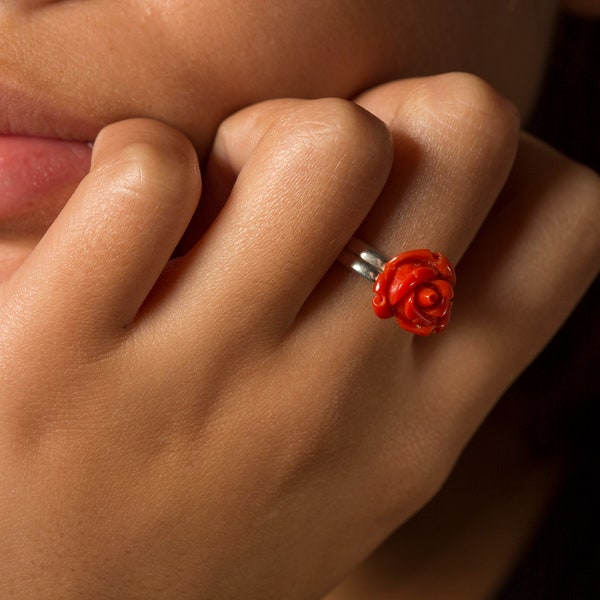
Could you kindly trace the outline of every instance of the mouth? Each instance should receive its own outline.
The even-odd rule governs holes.
[[[37,137],[42,138],[84,142],[88,142],[96,137],[102,126],[101,124],[94,122],[93,118],[78,114],[67,98],[60,99],[51,97],[45,92],[29,89],[24,85],[12,80],[5,81],[0,79],[0,135],[5,136]]]
[[[5,230],[7,225],[26,221],[30,224],[36,221],[34,214],[39,212],[47,226],[56,216],[72,192],[89,170],[92,151],[90,141],[95,138],[102,126],[76,116],[67,108],[50,102],[39,94],[0,82],[0,224]]]
[[[67,199],[66,194],[72,191],[89,170],[91,155],[91,146],[86,143],[44,138],[0,135],[0,223],[16,221],[37,211],[42,212],[47,220],[50,213],[56,215]]]

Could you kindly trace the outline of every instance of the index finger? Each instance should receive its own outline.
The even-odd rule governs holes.
[[[200,178],[195,150],[183,135],[167,125],[146,119],[134,119],[109,126],[101,132],[95,144],[91,170],[33,252],[3,287],[5,322],[24,328],[28,322],[39,337],[44,330],[49,335],[77,330],[78,336],[119,331],[131,322],[163,269],[191,217],[200,193]]]

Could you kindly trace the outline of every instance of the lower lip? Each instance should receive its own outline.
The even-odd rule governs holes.
[[[49,203],[54,204],[66,201],[65,194],[70,194],[89,170],[92,151],[88,143],[41,138],[18,136],[0,136],[0,221],[10,221],[32,213]]]

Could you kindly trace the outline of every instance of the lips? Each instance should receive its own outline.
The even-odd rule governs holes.
[[[13,231],[23,229],[38,229],[43,225],[47,226],[56,216],[77,185],[89,170],[91,155],[91,149],[88,140],[94,139],[101,127],[75,115],[67,103],[53,102],[43,95],[12,82],[0,82],[0,225],[5,230],[8,223]]]
[[[37,211],[43,212],[48,217],[48,212],[58,212],[66,200],[65,195],[70,193],[89,170],[91,155],[91,148],[87,143],[27,136],[0,136],[0,222],[13,221],[28,216]]]

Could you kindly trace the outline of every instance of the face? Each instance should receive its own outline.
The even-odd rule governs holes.
[[[132,116],[150,116],[170,123],[187,133],[203,157],[219,122],[231,112],[262,99],[284,96],[300,97],[331,96],[351,97],[367,87],[392,79],[455,70],[466,70],[483,76],[527,112],[534,97],[544,63],[556,8],[554,0],[382,0],[280,1],[276,3],[237,0],[9,0],[0,7],[0,35],[3,41],[0,57],[0,135],[0,224],[0,274],[9,274],[46,229],[87,169],[89,150],[86,144],[59,143],[55,140],[92,141],[103,125]]]

